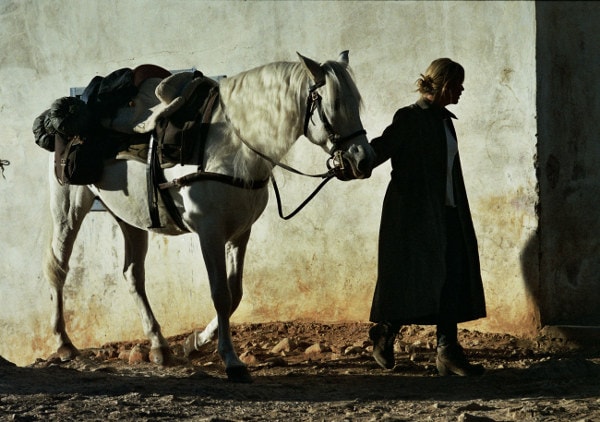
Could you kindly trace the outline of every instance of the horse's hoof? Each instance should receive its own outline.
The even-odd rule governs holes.
[[[78,356],[80,355],[80,353],[78,349],[71,343],[68,343],[64,344],[58,348],[57,353],[58,357],[64,362],[72,360]]]
[[[246,366],[236,366],[234,367],[226,368],[226,372],[229,381],[239,383],[252,383],[253,381],[248,370]]]
[[[163,366],[166,366],[172,363],[173,359],[173,355],[169,347],[162,347],[152,348],[149,353],[149,360],[155,364]]]
[[[197,333],[193,333],[187,337],[183,344],[183,348],[184,356],[188,359],[192,358],[196,355],[200,355],[205,352],[205,348],[210,344],[210,340],[201,340],[199,341]]]
[[[183,344],[184,357],[189,358],[190,354],[191,354],[196,351],[195,342],[195,338],[196,334],[194,333],[190,335],[189,335]]]

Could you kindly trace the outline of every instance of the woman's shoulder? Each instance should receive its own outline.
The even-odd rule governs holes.
[[[394,122],[398,121],[407,120],[413,119],[416,114],[422,109],[415,103],[410,105],[405,106],[399,109],[395,112],[393,120]]]

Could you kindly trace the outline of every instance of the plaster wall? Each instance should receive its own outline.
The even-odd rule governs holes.
[[[536,231],[535,118],[535,2],[488,2],[238,1],[62,0],[0,0],[0,125],[3,134],[0,157],[11,162],[0,182],[0,241],[2,245],[0,296],[0,356],[24,365],[55,350],[50,330],[51,297],[40,267],[49,231],[47,186],[49,154],[33,143],[32,120],[72,86],[85,86],[94,75],[105,75],[118,68],[153,62],[169,69],[196,67],[209,75],[231,75],[271,61],[296,61],[296,51],[321,62],[336,57],[341,50],[350,49],[350,64],[364,99],[363,123],[369,137],[377,136],[389,124],[396,108],[416,101],[414,82],[434,58],[450,57],[464,65],[467,72],[462,102],[450,109],[460,118],[456,123],[465,178],[478,238],[489,317],[469,325],[480,330],[531,334],[539,325],[537,306],[525,282],[524,272],[536,279],[536,260],[522,260],[523,250]],[[367,320],[376,276],[377,236],[381,205],[390,172],[386,163],[369,180],[344,183],[333,180],[303,212],[287,222],[278,218],[274,197],[252,232],[245,269],[245,296],[232,321],[255,322],[301,318],[324,321]],[[144,337],[137,312],[121,278],[122,236],[108,213],[94,213],[86,217],[73,254],[65,293],[67,326],[75,345],[85,348],[110,341]],[[153,235],[147,262],[147,293],[167,337],[206,324],[214,314],[197,238],[192,235],[168,238]],[[288,212],[315,188],[317,181],[275,170],[286,208]],[[326,156],[300,142],[289,153],[287,163],[308,172],[322,172]]]
[[[597,214],[600,204],[600,146],[596,116],[600,113],[600,94],[598,90],[598,72],[600,68],[600,36],[595,26],[600,18],[600,8],[596,2],[540,2],[536,11],[538,24],[537,49],[539,144],[540,224],[540,273],[542,282],[538,291],[542,323],[557,325],[600,325],[600,236],[600,221]]]

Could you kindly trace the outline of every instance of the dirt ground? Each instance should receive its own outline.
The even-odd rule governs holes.
[[[371,358],[372,345],[367,336],[369,323],[321,324],[309,322],[277,322],[265,324],[234,325],[234,343],[249,366],[254,382],[250,384],[235,384],[227,381],[222,363],[215,351],[216,342],[185,360],[182,356],[182,343],[189,333],[169,339],[178,364],[162,368],[147,362],[147,343],[139,341],[106,344],[98,348],[82,350],[82,356],[70,362],[62,362],[52,355],[22,368],[0,358],[0,420],[33,421],[100,421],[111,420],[136,421],[470,421],[600,421],[600,345],[589,345],[583,348],[562,340],[542,336],[533,340],[461,330],[461,342],[474,362],[483,363],[488,370],[482,378],[440,377],[435,370],[435,336],[431,327],[405,326],[395,346],[397,365],[393,370],[381,370]]]

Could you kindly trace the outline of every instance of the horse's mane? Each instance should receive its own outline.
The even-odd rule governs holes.
[[[277,161],[288,151],[294,141],[302,135],[305,104],[307,98],[309,85],[313,83],[300,62],[275,62],[252,69],[222,80],[220,84],[221,99],[224,113],[243,139],[262,153]],[[346,64],[334,61],[327,61],[322,66],[326,75],[327,98],[331,99],[330,111],[341,114],[344,118],[351,117],[356,118],[356,103],[360,106],[362,99]],[[236,136],[228,148],[236,148],[237,152],[234,161],[234,171],[236,177],[248,180],[251,166],[266,177],[270,174],[271,166],[266,160],[260,159],[247,148],[240,148],[241,139]],[[349,106],[354,100],[354,107]]]

